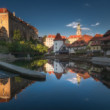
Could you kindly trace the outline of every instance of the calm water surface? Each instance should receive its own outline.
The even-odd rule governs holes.
[[[56,61],[42,60],[38,60],[29,62],[25,61],[17,61],[13,63],[17,65],[25,68],[29,68],[40,72],[44,72],[46,75],[46,79],[43,81],[29,79],[23,78],[16,74],[11,73],[0,70],[0,110],[110,110],[110,68],[108,67],[102,67],[95,65],[84,63],[77,63],[69,61],[62,61],[54,60]]]

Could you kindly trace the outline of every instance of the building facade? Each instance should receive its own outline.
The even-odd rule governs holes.
[[[89,41],[88,46],[88,51],[87,49],[88,53],[98,53],[102,52],[101,44],[101,40],[103,36],[104,35],[98,34],[97,34]]]
[[[110,30],[108,30],[103,36],[102,40],[101,38],[102,45],[101,43],[101,47],[104,53],[104,55],[109,56],[110,56]]]
[[[69,52],[70,54],[74,54],[79,51],[79,53],[85,53],[88,45],[88,43],[93,37],[89,35],[83,35],[83,36],[73,43],[71,43],[73,44],[69,46]]]
[[[5,8],[0,8],[0,38],[3,39],[8,39],[6,38],[12,39],[14,35],[14,31],[17,30],[19,30],[21,35],[22,39],[28,40],[33,39],[38,39],[38,30],[36,28],[31,25],[27,23],[21,19],[15,16],[15,13],[12,13]]]
[[[55,35],[48,35],[46,38],[45,43],[44,41],[44,45],[48,47],[49,48],[51,48],[54,44]]]
[[[58,33],[56,36],[55,40],[54,38],[54,53],[60,52],[59,51],[60,49],[64,43],[64,42],[60,34]]]

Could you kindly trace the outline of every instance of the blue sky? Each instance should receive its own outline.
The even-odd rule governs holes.
[[[0,0],[0,7],[8,8],[11,12],[15,12],[17,17],[21,17],[20,18],[36,27],[39,31],[39,36],[43,36],[44,35],[60,33],[68,37],[70,35],[75,35],[76,33],[76,26],[79,21],[81,23],[82,31],[83,34],[88,34],[93,35],[97,33],[99,33],[103,34],[108,30],[110,29],[110,0]]]

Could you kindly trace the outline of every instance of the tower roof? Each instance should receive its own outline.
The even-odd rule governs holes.
[[[55,38],[54,41],[63,40],[63,39],[60,34],[61,33],[58,33]]]

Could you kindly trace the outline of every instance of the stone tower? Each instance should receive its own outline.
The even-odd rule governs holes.
[[[81,35],[82,34],[81,31],[80,22],[77,27],[77,30],[76,35]]]

